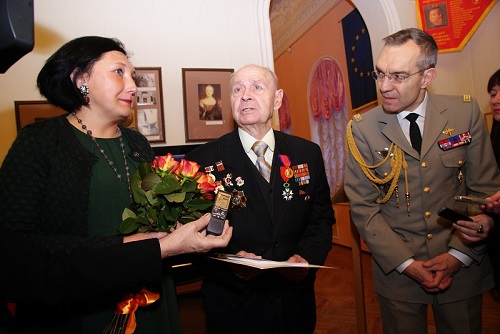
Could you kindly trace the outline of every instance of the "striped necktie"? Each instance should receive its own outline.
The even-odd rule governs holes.
[[[257,141],[253,144],[252,149],[255,153],[257,156],[257,160],[255,165],[261,174],[266,180],[268,183],[270,179],[271,167],[265,160],[265,159],[264,155],[268,147],[268,146],[265,142],[261,141]]]

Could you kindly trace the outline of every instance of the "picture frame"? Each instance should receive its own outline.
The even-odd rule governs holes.
[[[183,86],[185,131],[185,142],[201,142],[213,140],[233,130],[234,128],[234,120],[232,116],[230,102],[229,83],[230,77],[235,69],[228,69],[216,68],[212,69],[206,68],[182,68]]]
[[[66,111],[49,103],[48,101],[44,100],[33,100],[29,101],[14,101],[17,132],[19,132],[22,128],[28,124],[36,122],[44,119],[62,115],[67,113]]]
[[[162,84],[161,67],[135,67],[136,72],[135,81],[138,89],[133,103],[133,119],[129,121],[129,127],[134,128],[146,137],[150,143],[161,142],[165,142],[165,133],[162,88]]]

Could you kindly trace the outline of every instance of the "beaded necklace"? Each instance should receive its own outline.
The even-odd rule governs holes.
[[[97,141],[95,137],[92,136],[92,132],[83,122],[76,114],[76,112],[70,112],[77,120],[81,127],[92,140],[95,144],[100,152],[103,156],[107,163],[114,172],[118,180],[122,181],[122,176],[119,172],[115,164],[106,154]],[[120,148],[122,153],[126,175],[127,185],[129,194],[130,202],[133,203],[133,193],[132,195],[130,176],[129,168],[126,157],[125,148],[125,144],[121,135],[121,131],[118,126],[116,132],[120,134],[119,138],[120,144]]]

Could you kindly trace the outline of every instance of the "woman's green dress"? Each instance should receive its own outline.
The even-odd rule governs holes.
[[[108,157],[115,165],[122,176],[120,181],[115,173],[90,137],[74,128],[76,135],[83,146],[97,157],[98,161],[92,166],[92,176],[90,184],[90,189],[88,219],[88,237],[119,234],[118,229],[121,222],[122,211],[126,207],[130,207],[130,202],[124,161],[119,138],[109,139],[97,139],[98,143]],[[169,273],[170,268],[165,266],[161,284],[149,288],[160,292],[160,299],[148,306],[139,308],[136,314],[137,324],[135,334],[171,334],[182,333],[178,311],[175,288],[172,277]],[[113,295],[104,297],[86,305],[82,317],[82,333],[87,334],[101,333],[113,317],[115,308],[120,296]],[[125,154],[131,177],[137,168],[138,163],[127,157],[130,149],[125,142]],[[134,275],[134,268],[130,268],[131,275]]]

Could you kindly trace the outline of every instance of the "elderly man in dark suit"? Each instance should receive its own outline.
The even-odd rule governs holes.
[[[426,89],[435,77],[438,47],[431,35],[411,27],[384,38],[385,44],[378,58],[373,76],[377,81],[382,105],[362,115],[355,115],[348,129],[349,156],[346,162],[345,190],[350,202],[353,221],[373,255],[373,280],[378,294],[384,333],[427,333],[427,307],[432,305],[437,333],[481,333],[482,294],[493,287],[492,267],[487,255],[485,238],[493,225],[493,219],[480,211],[478,206],[455,201],[455,195],[470,195],[484,198],[500,188],[500,179],[485,123],[477,102],[469,96],[448,96],[432,94]],[[438,213],[442,207],[448,207],[471,217],[472,221],[459,220],[455,222],[440,217]]]
[[[256,258],[315,264],[323,264],[331,247],[332,227],[334,218],[329,189],[320,148],[312,142],[273,130],[271,124],[272,114],[280,107],[283,94],[272,71],[256,65],[247,65],[235,72],[230,81],[232,113],[238,128],[215,141],[205,144],[188,154],[187,158],[198,162],[206,171],[210,171],[220,183],[221,188],[233,193],[233,197],[228,219],[233,228],[233,236],[225,252]],[[227,264],[211,261],[204,264],[205,274],[202,290],[205,303],[208,331],[215,334],[253,333],[313,333],[316,319],[314,285],[315,269],[302,269],[299,276],[296,268],[278,271],[244,272]]]

